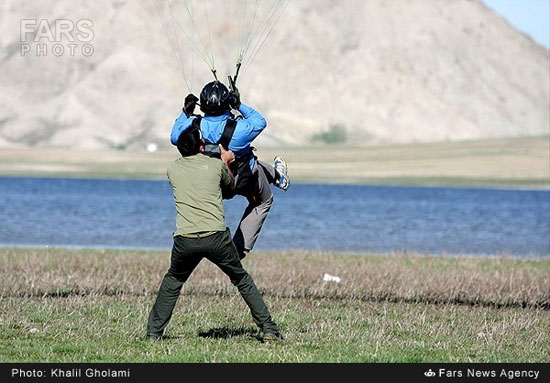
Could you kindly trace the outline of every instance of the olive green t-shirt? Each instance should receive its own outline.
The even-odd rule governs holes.
[[[212,158],[202,154],[197,154],[189,157],[181,157],[172,163],[167,170],[167,175],[173,190],[174,198],[177,212],[176,229],[174,236],[178,235],[212,231],[225,231],[224,211],[222,200],[222,187],[227,187],[232,183],[225,164],[220,159]]]

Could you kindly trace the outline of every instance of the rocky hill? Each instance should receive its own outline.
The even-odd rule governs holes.
[[[421,142],[548,134],[550,123],[550,51],[518,31],[478,0],[391,0],[292,0],[260,53],[239,81],[243,102],[255,107],[267,117],[270,126],[257,141],[257,145],[307,145],[315,138],[332,139],[324,133],[332,129],[338,139],[355,144],[379,142]],[[4,0],[0,6],[0,147],[68,147],[84,149],[102,149],[117,148],[144,149],[148,143],[156,143],[160,148],[169,146],[168,134],[188,91],[158,19],[137,0],[77,0]],[[32,35],[22,33],[22,20],[91,20],[93,55],[87,56],[82,52],[84,43],[79,40],[73,56],[67,49],[67,41],[62,41],[66,51],[57,57],[53,49],[59,35],[41,46],[31,41],[29,52],[22,53],[22,42],[28,42]],[[211,79],[208,68],[196,64],[193,91],[198,94],[203,83]],[[225,46],[231,46],[221,27],[213,30],[213,39]],[[237,21],[223,14],[211,14],[226,29]]]

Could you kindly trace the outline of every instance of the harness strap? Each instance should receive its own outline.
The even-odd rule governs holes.
[[[220,144],[223,146],[225,150],[228,150],[228,147],[233,135],[236,128],[237,122],[235,119],[231,119],[226,120],[226,122],[223,133],[222,133],[221,137],[218,142]]]
[[[229,118],[231,119],[226,120],[225,126],[221,136],[217,143],[207,142],[207,144],[214,145],[221,144],[225,150],[229,150],[228,147],[230,142],[232,138],[237,125],[237,120]],[[202,116],[199,115],[193,120],[191,125],[193,129],[200,129],[201,119],[202,121]]]
[[[249,165],[251,158],[255,155],[251,152],[236,159],[230,166],[234,176],[235,186],[232,191],[226,191],[222,198],[226,199],[231,199],[236,194],[249,195],[253,190],[257,189],[257,179]],[[238,120],[230,118],[226,122],[221,136],[217,143],[206,142],[205,147],[204,154],[214,158],[220,158],[221,156],[220,150],[218,146],[220,144],[227,150],[237,125]],[[192,127],[200,129],[201,117],[197,116],[192,123]]]

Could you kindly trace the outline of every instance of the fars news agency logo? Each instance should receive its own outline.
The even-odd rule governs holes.
[[[430,370],[424,372],[424,376],[429,377],[435,377],[436,373],[431,369],[428,369]]]
[[[88,19],[73,20],[67,19],[57,19],[52,21],[45,19],[20,19],[20,54],[24,57],[32,55],[39,57],[44,57],[52,55],[58,57],[67,55],[72,56],[80,55],[86,57],[92,56],[94,52],[94,47],[92,43],[94,36],[93,27],[94,25],[92,21]]]

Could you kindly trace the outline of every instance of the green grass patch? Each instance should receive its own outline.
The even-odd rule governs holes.
[[[467,257],[427,257],[416,254],[364,255],[327,254],[310,252],[252,253],[243,264],[254,278],[287,341],[274,344],[263,344],[256,337],[258,333],[247,308],[237,291],[220,271],[205,259],[185,285],[166,333],[168,339],[155,343],[144,341],[146,322],[162,277],[169,265],[169,251],[0,248],[0,361],[5,362],[389,362],[550,362],[550,258]],[[323,272],[341,276],[341,283],[322,282]]]

